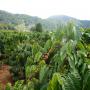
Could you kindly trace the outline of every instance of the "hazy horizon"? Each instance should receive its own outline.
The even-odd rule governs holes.
[[[36,16],[44,19],[50,17],[50,16],[59,15],[65,15],[73,17],[77,19],[84,20],[90,20],[89,2],[90,2],[89,0],[36,0],[38,1],[34,0],[0,0],[0,10],[4,10],[14,14],[26,14],[32,16]]]

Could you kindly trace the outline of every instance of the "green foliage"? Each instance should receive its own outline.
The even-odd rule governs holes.
[[[37,23],[36,25],[31,27],[31,31],[40,32],[44,31],[43,30],[42,25],[41,23]]]
[[[88,42],[85,42],[90,40],[84,35],[87,35],[89,39],[89,36],[90,32],[86,31],[81,31],[79,30],[74,26],[70,23],[66,26],[61,27],[55,32],[50,32],[49,34],[44,32],[34,32],[30,33],[26,32],[6,32],[1,31],[0,34],[0,51],[1,55],[0,57],[3,63],[9,64],[12,68],[11,70],[14,75],[13,75],[15,81],[14,85],[13,86],[7,85],[6,90],[12,90],[10,89],[19,90],[90,90],[90,46]],[[1,56],[4,55],[4,57]],[[5,56],[6,54],[7,56],[7,57]]]
[[[62,84],[63,86],[63,82],[62,78],[59,73],[54,73],[51,81],[50,82],[47,90],[62,90],[61,87]]]
[[[36,31],[38,32],[42,32],[42,26],[39,22],[37,25],[36,23]]]
[[[0,23],[0,30],[15,30],[15,28],[13,24]]]
[[[5,64],[9,64],[12,68],[11,67],[11,71],[13,74],[13,78],[15,81],[19,79],[24,79],[25,77],[25,64],[27,60],[27,58],[32,57],[31,62],[35,56],[34,62],[40,61],[39,60],[42,54],[41,52],[42,48],[41,45],[42,47],[49,37],[49,35],[45,33],[32,33],[24,32],[8,31],[0,31],[0,59],[1,59],[0,63],[3,64],[1,63]],[[45,42],[42,42],[43,41]]]

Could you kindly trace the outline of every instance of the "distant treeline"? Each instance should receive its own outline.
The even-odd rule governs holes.
[[[15,30],[15,28],[13,24],[0,23],[0,30]]]

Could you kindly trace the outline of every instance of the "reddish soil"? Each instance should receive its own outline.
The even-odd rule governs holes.
[[[11,74],[9,70],[10,68],[10,66],[6,65],[2,65],[0,69],[0,82],[2,89],[3,90],[5,90],[5,87],[7,83],[13,83],[12,75]]]

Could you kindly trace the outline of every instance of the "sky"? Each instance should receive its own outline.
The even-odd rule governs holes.
[[[0,0],[0,10],[4,10],[9,12],[17,14],[17,13],[20,14],[27,14],[33,16],[37,16],[42,18],[46,18],[50,16],[57,15],[66,15],[77,18],[77,19],[86,20],[90,20],[90,0]]]

